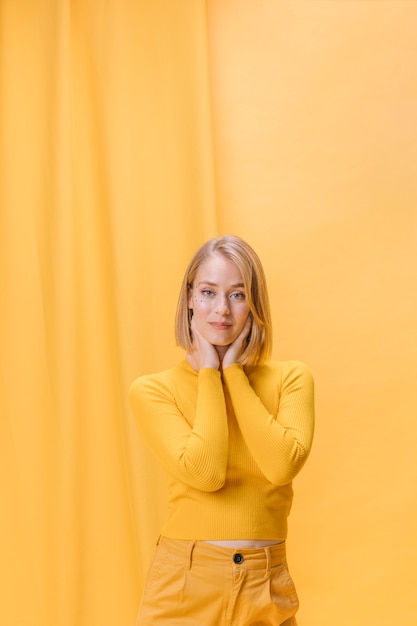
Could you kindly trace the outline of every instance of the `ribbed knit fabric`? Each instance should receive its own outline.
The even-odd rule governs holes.
[[[166,471],[170,494],[167,518],[161,532],[164,536],[178,539],[211,540],[246,539],[285,539],[287,535],[287,519],[292,503],[292,481],[303,465],[310,451],[314,428],[313,380],[309,369],[301,362],[271,362],[261,367],[243,368],[235,363],[223,372],[208,368],[195,372],[185,359],[175,368],[156,374],[143,376],[135,380],[130,389],[129,395],[140,433]]]

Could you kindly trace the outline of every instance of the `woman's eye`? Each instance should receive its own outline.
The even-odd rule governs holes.
[[[202,291],[202,295],[206,296],[210,296],[214,293],[211,290],[207,289],[203,290]]]
[[[231,294],[231,297],[235,299],[245,299],[245,294],[242,292],[235,292]]]

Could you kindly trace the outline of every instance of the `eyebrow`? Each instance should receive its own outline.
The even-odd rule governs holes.
[[[214,286],[218,286],[218,284],[214,282],[208,281],[201,281],[195,286],[198,287],[201,285]],[[231,287],[232,289],[237,288],[244,288],[244,284],[241,282],[231,285]]]

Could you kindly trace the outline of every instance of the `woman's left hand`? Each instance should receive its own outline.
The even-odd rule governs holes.
[[[232,365],[238,362],[239,357],[242,355],[247,346],[247,339],[250,333],[252,325],[252,317],[250,313],[241,332],[238,336],[234,341],[229,347],[223,358],[222,363],[222,368],[223,370]]]

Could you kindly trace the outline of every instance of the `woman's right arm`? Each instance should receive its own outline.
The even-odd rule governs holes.
[[[129,398],[140,433],[147,444],[164,468],[179,480],[194,488],[204,491],[216,491],[224,485],[228,458],[228,433],[226,408],[220,372],[213,368],[203,368],[198,373],[198,386],[195,416],[188,416],[189,422],[178,408],[173,391],[163,378],[158,376],[145,376],[135,380],[129,391]]]

